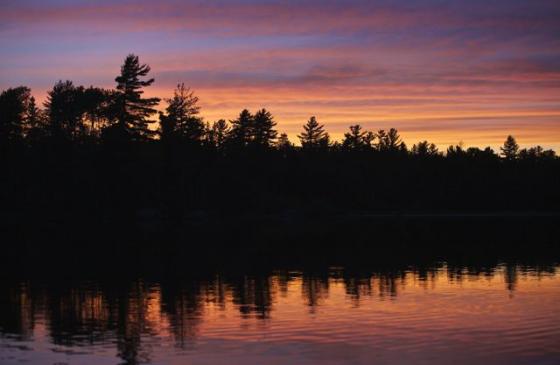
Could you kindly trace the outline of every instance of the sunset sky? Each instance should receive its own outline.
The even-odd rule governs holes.
[[[243,107],[255,110],[264,106],[274,114],[280,131],[287,131],[293,141],[308,117],[315,114],[335,139],[340,138],[350,124],[359,123],[371,130],[398,128],[409,145],[426,138],[442,147],[462,142],[467,146],[499,146],[508,134],[514,134],[522,146],[537,144],[560,151],[560,0],[480,0],[458,1],[430,0],[353,0],[339,1],[319,0],[301,1],[243,0],[183,1],[175,0],[0,0],[0,89],[24,84],[31,87],[35,96],[41,101],[57,79],[72,80],[77,84],[114,87],[114,79],[125,56],[134,53],[151,66],[156,81],[146,94],[169,97],[178,81],[190,85],[201,99],[202,113],[206,120],[233,119]]]

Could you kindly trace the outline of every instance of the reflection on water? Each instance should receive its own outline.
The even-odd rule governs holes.
[[[265,275],[242,276],[218,275],[203,280],[159,281],[45,283],[33,282],[3,282],[0,287],[0,363],[81,364],[151,364],[344,364],[468,364],[481,363],[504,364],[560,364],[560,277],[556,267],[525,267],[506,265],[490,268],[461,268],[442,266],[430,269],[415,269],[363,274],[350,273],[340,267],[317,273],[280,271]]]

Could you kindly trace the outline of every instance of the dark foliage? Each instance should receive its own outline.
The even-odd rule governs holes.
[[[156,133],[147,126],[154,122],[147,118],[156,113],[156,111],[153,107],[159,103],[160,99],[156,98],[142,98],[143,88],[149,86],[154,82],[154,78],[144,81],[140,79],[146,77],[151,70],[149,66],[144,64],[140,64],[138,56],[132,54],[127,56],[121,69],[121,73],[115,80],[117,84],[115,96],[115,101],[118,123],[115,127],[119,129],[120,133],[124,136],[133,140],[141,141],[145,141]]]
[[[312,116],[308,121],[303,127],[304,131],[297,137],[301,140],[300,141],[303,149],[308,150],[316,150],[320,149],[325,150],[329,147],[330,143],[330,138],[328,133],[324,131],[324,126],[318,123],[315,116]]]
[[[0,145],[5,146],[9,143],[17,143],[22,139],[26,121],[26,113],[31,102],[30,95],[30,89],[22,86],[21,87],[11,88],[4,91],[0,94]]]
[[[198,220],[209,221],[215,216],[257,216],[270,215],[292,222],[302,216],[381,212],[455,212],[556,211],[560,205],[560,161],[553,151],[537,147],[520,150],[514,138],[509,135],[502,149],[503,158],[489,148],[483,149],[451,146],[444,155],[434,144],[423,140],[408,150],[396,129],[369,132],[358,125],[351,126],[342,143],[332,143],[323,125],[311,116],[299,137],[302,147],[294,146],[285,133],[279,134],[272,114],[265,109],[253,113],[244,109],[234,121],[219,120],[213,123],[205,123],[199,113],[198,99],[190,89],[180,83],[161,116],[159,129],[149,127],[159,98],[142,98],[142,89],[155,80],[140,81],[150,72],[149,66],[140,64],[137,56],[131,55],[126,58],[114,91],[76,85],[69,81],[57,83],[49,93],[44,110],[39,110],[27,87],[8,89],[0,94],[0,130],[3,177],[0,181],[3,223],[19,225],[38,224],[45,225],[76,224],[88,231],[100,226],[137,224],[156,227],[168,221],[178,225]]]

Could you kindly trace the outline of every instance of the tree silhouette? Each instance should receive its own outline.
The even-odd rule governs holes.
[[[376,136],[374,132],[369,131],[368,130],[363,138],[364,146],[367,150],[371,150],[373,147]]]
[[[324,131],[324,126],[318,123],[315,116],[312,116],[308,121],[303,127],[305,131],[298,135],[298,136],[304,149],[314,149],[328,147],[330,143],[330,138],[328,133]]]
[[[411,152],[413,155],[425,157],[426,156],[434,156],[439,155],[438,149],[436,145],[425,140],[425,141],[420,142],[417,144],[413,145]]]
[[[509,135],[504,143],[503,147],[500,148],[502,156],[507,160],[511,161],[516,159],[518,153],[519,147],[514,137],[510,135]]]
[[[256,113],[253,118],[252,133],[252,142],[257,146],[262,148],[266,148],[271,147],[274,143],[277,136],[277,132],[274,128],[277,124],[274,120],[272,115],[270,112],[263,108]]]
[[[0,144],[4,145],[10,142],[18,141],[22,139],[26,121],[26,115],[29,109],[30,97],[30,89],[26,87],[22,86],[21,87],[11,88],[4,91],[0,94]]]
[[[294,148],[294,146],[290,141],[287,134],[285,133],[281,133],[276,143],[277,148],[281,150]]]
[[[382,129],[377,132],[376,137],[378,141],[376,146],[376,150],[378,151],[382,151],[386,150],[386,148],[387,132],[384,130]]]
[[[294,145],[289,139],[287,134],[285,133],[281,133],[276,143],[276,147],[277,149],[282,155],[285,158],[296,149]]]
[[[205,126],[202,119],[199,115],[200,111],[198,104],[199,98],[195,96],[193,91],[189,88],[185,87],[184,83],[180,83],[174,91],[174,97],[165,100],[168,104],[166,111],[167,115],[160,116],[160,123],[166,123],[167,133],[171,133],[179,139],[190,142],[200,143],[204,137],[205,131]]]
[[[349,127],[350,132],[345,133],[343,142],[342,143],[343,148],[353,150],[361,150],[370,149],[375,138],[375,134],[371,132],[367,131],[363,131],[361,125],[353,125]]]
[[[231,125],[231,129],[228,137],[228,141],[234,146],[239,147],[244,147],[250,144],[252,139],[252,133],[254,117],[252,115],[247,109],[243,109],[238,118],[234,120],[230,121]]]
[[[377,148],[379,151],[392,152],[402,151],[406,151],[406,146],[402,140],[398,132],[395,128],[391,128],[387,133],[385,130],[379,130],[377,134],[378,142]]]
[[[165,114],[159,111],[159,127],[158,132],[163,143],[168,145],[175,144],[179,142],[178,134],[176,130],[176,126],[174,123],[173,119],[169,117]]]
[[[36,128],[42,126],[43,120],[42,112],[38,107],[36,103],[35,99],[32,95],[29,99],[29,101],[26,112],[26,117],[25,122],[27,129]]]
[[[43,109],[39,108],[26,86],[5,90],[0,95],[0,147],[6,172],[0,180],[0,197],[6,211],[22,209],[16,216],[23,216],[34,209],[41,212],[48,208],[61,221],[76,220],[103,224],[121,219],[132,222],[147,216],[174,224],[193,221],[185,216],[200,210],[204,216],[219,212],[269,212],[308,208],[319,211],[442,209],[502,210],[506,209],[553,210],[560,204],[556,186],[560,180],[559,160],[553,151],[537,146],[521,150],[511,135],[502,148],[503,159],[490,148],[451,146],[444,157],[433,143],[422,141],[414,145],[410,154],[396,129],[381,130],[376,134],[366,131],[359,125],[352,125],[342,140],[331,143],[326,128],[311,116],[298,136],[302,146],[294,146],[285,133],[276,133],[276,121],[268,110],[262,108],[253,115],[245,108],[230,125],[224,120],[203,124],[197,96],[180,83],[160,115],[159,138],[149,139],[153,132],[149,127],[157,98],[144,99],[143,88],[152,84],[153,79],[148,79],[149,67],[140,64],[136,56],[130,55],[122,67],[117,90],[78,86],[69,81],[58,81],[49,93]],[[224,186],[228,187],[234,194],[223,193]],[[517,181],[504,187],[502,181]],[[513,193],[517,198],[513,207],[511,197]],[[512,159],[518,159],[519,163],[508,163]]]
[[[82,123],[82,116],[84,112],[83,104],[83,98],[84,88],[81,86],[77,87],[70,81],[59,81],[54,86],[52,90],[48,92],[47,99],[44,104],[48,116],[49,124],[49,131],[51,136],[58,140],[75,141],[81,136],[85,129]]]
[[[221,149],[225,146],[228,136],[230,132],[230,128],[228,124],[223,118],[219,120],[214,122],[211,126],[207,123],[206,130],[206,140],[209,145],[217,149]]]
[[[529,160],[534,161],[540,159],[548,159],[546,160],[555,159],[556,155],[555,151],[551,150],[544,150],[544,148],[538,145],[530,148],[525,148],[519,151],[518,155],[519,159],[524,160]]]
[[[94,87],[89,87],[83,91],[82,98],[82,104],[85,120],[83,121],[86,132],[91,138],[98,138],[101,134],[102,129],[107,127],[116,121],[116,118],[114,110],[114,92]]]
[[[29,104],[27,108],[26,117],[26,130],[25,134],[26,136],[26,140],[31,144],[36,144],[45,139],[46,137],[46,121],[44,113],[37,105],[34,97],[29,98]]]
[[[120,133],[131,139],[140,141],[148,139],[156,133],[149,129],[149,125],[154,122],[147,119],[157,111],[152,108],[160,102],[160,98],[142,98],[143,88],[150,86],[154,82],[153,78],[144,81],[140,79],[147,76],[151,69],[147,64],[140,64],[138,56],[131,54],[126,57],[121,69],[121,74],[115,80],[117,84],[116,102],[118,123],[117,126],[120,130]]]
[[[483,150],[479,148],[475,147],[469,147],[464,153],[466,157],[476,160],[492,160],[498,158],[498,157],[493,150],[489,147],[487,147]]]
[[[463,148],[462,143],[458,144],[460,145],[453,146],[449,146],[446,152],[446,156],[449,158],[458,158],[466,155],[466,151]]]

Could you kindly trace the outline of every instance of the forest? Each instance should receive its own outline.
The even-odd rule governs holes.
[[[421,141],[408,148],[396,129],[370,131],[352,124],[342,141],[332,141],[324,126],[313,116],[304,124],[296,145],[276,129],[277,124],[270,111],[263,109],[253,112],[242,110],[236,120],[205,122],[201,116],[198,96],[181,82],[170,99],[146,98],[142,92],[155,81],[149,76],[151,68],[140,62],[138,56],[128,55],[124,61],[114,89],[77,86],[70,81],[59,81],[54,85],[42,107],[37,104],[29,88],[23,86],[6,89],[0,94],[0,158],[2,178],[0,182],[1,216],[4,223],[87,222],[90,228],[108,221],[152,223],[162,221],[180,224],[186,220],[209,220],[211,216],[273,215],[295,220],[300,216],[358,213],[409,212],[555,212],[560,203],[560,160],[553,151],[538,146],[521,150],[513,136],[507,136],[500,151],[473,147],[451,146],[444,151],[428,141]],[[165,109],[159,113],[156,108],[163,101]]]

